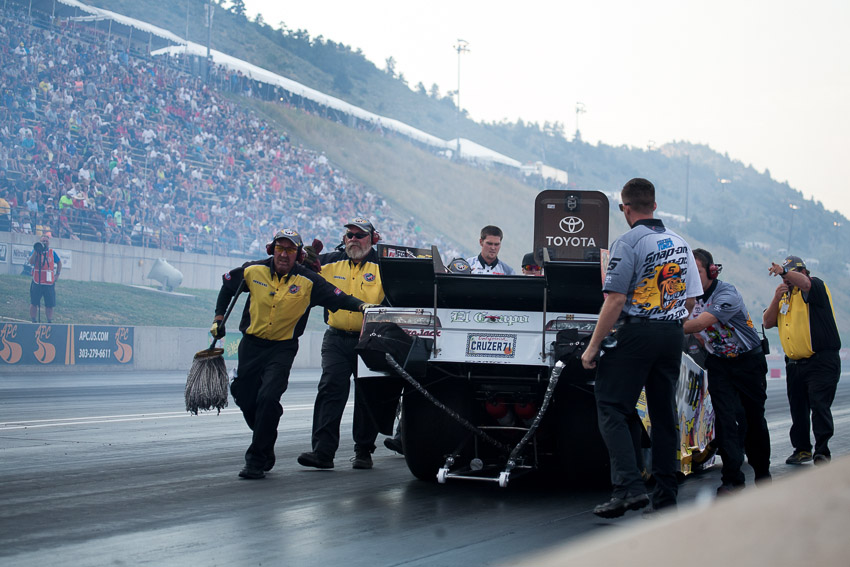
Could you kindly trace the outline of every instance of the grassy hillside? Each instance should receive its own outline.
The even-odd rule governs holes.
[[[428,233],[438,235],[466,253],[477,253],[480,228],[488,224],[496,224],[504,230],[505,236],[501,257],[517,270],[523,254],[530,251],[532,246],[533,207],[536,190],[518,181],[496,173],[460,165],[421,149],[404,140],[356,130],[295,110],[253,100],[238,99],[243,103],[249,104],[286,130],[294,141],[324,151],[334,166],[340,167],[371,190],[377,191],[392,204],[393,208],[404,216],[414,217],[418,223],[428,227]]]

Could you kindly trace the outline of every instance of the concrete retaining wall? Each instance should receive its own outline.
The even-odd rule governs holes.
[[[214,256],[161,249],[130,246],[56,238],[51,238],[51,247],[59,251],[64,263],[61,277],[70,280],[115,283],[133,285],[160,285],[147,277],[156,259],[163,258],[184,275],[181,287],[199,289],[219,289],[221,285],[221,274],[245,262],[248,258]],[[0,261],[0,274],[20,274],[22,269],[20,255],[15,256],[12,251],[25,247],[26,258],[31,252],[32,246],[38,237],[29,234],[0,232],[0,245],[6,244],[6,262]]]
[[[185,328],[135,327],[135,343],[134,362],[130,370],[160,371],[190,369],[195,352],[209,347],[211,340],[208,329]],[[293,365],[294,368],[321,368],[321,344],[324,332],[305,332],[299,340],[299,350]],[[227,360],[228,368],[235,367],[236,361]]]

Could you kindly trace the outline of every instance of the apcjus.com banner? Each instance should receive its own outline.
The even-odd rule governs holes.
[[[0,367],[7,365],[60,365],[89,364],[103,365],[132,363],[133,358],[134,333],[132,327],[84,325],[36,324],[26,323],[1,323],[0,328]]]

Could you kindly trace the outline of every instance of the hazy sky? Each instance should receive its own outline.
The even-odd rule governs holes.
[[[391,1],[387,0],[311,0],[307,1],[245,0],[250,17],[259,12],[271,26],[283,21],[291,29],[298,29],[361,49],[380,69],[391,55],[411,86],[438,84],[442,93],[458,88],[457,38],[467,40],[470,49],[460,60],[460,103],[475,120],[561,121],[571,136],[576,127],[576,104],[582,102],[586,112],[578,116],[582,137],[586,142],[643,147],[681,140],[704,144],[760,171],[769,169],[773,178],[784,182],[850,217],[850,23],[850,1],[749,0],[677,1],[587,0],[583,2],[472,0]]]

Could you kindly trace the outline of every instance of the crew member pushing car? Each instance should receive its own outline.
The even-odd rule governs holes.
[[[652,498],[653,509],[675,506],[677,499],[677,459],[678,441],[675,396],[684,339],[682,321],[687,318],[702,290],[694,257],[687,243],[652,216],[656,206],[654,185],[646,179],[634,178],[622,188],[620,209],[631,229],[613,243],[603,287],[607,294],[600,312],[598,322],[582,357],[582,364],[587,369],[596,368],[602,342],[617,322],[622,326],[616,331],[616,346],[610,346],[599,360],[595,387],[600,431],[608,449],[611,465],[612,494],[610,500],[594,508],[595,515],[607,518],[619,517],[627,511],[645,507],[650,502],[638,465],[633,439],[634,428],[638,426],[635,409],[641,391],[644,387],[651,421],[652,459],[652,475],[656,483]]]
[[[311,306],[320,305],[332,311],[342,310],[357,311],[364,305],[362,301],[343,293],[313,271],[296,263],[302,254],[302,239],[295,230],[285,229],[276,233],[266,249],[270,258],[247,263],[224,274],[215,309],[215,319],[210,332],[216,340],[226,335],[222,317],[243,280],[249,295],[245,305],[239,328],[243,335],[238,351],[238,369],[230,390],[254,436],[245,456],[245,465],[238,476],[248,479],[261,479],[275,464],[274,448],[278,425],[283,412],[280,399],[287,388],[291,367],[298,348],[298,337],[303,334]]]

